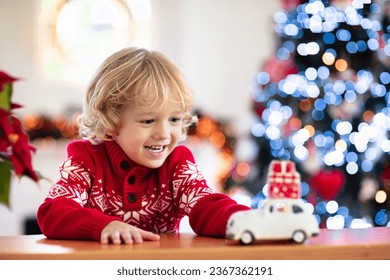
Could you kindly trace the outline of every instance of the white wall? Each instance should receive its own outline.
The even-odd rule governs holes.
[[[155,11],[152,37],[154,47],[164,52],[179,65],[196,93],[198,105],[203,110],[217,117],[232,119],[244,131],[248,129],[250,122],[248,113],[250,102],[249,97],[251,82],[262,61],[274,52],[273,27],[273,16],[279,7],[279,1],[239,0],[169,0],[167,1],[153,1]]]
[[[251,80],[264,59],[274,52],[273,43],[273,16],[279,7],[279,1],[250,0],[152,0],[152,48],[162,51],[181,68],[196,93],[198,105],[203,110],[218,117],[230,118],[248,128],[247,118]],[[23,81],[15,82],[14,101],[25,105],[26,109],[55,115],[61,113],[67,105],[80,106],[85,87],[71,83],[47,81],[43,78],[37,62],[39,58],[39,46],[37,24],[40,0],[0,0],[0,68],[16,76],[23,77]]]
[[[70,83],[48,81],[43,78],[38,61],[40,56],[39,49],[41,43],[38,39],[38,17],[40,9],[40,0],[0,0],[0,69],[5,71],[12,75],[24,79],[14,84],[13,101],[24,106],[24,111],[32,111],[54,115],[62,113],[68,104],[76,106],[80,106],[82,100],[83,88]]]
[[[215,117],[229,119],[236,123],[242,134],[246,134],[251,124],[250,99],[251,81],[264,60],[274,52],[273,14],[279,9],[279,1],[255,0],[152,0],[151,47],[164,53],[176,63],[182,70],[196,94],[197,105],[202,111]],[[24,79],[15,84],[13,101],[25,105],[25,110],[54,115],[64,112],[67,106],[81,106],[84,87],[71,83],[47,81],[40,75],[38,48],[40,43],[37,39],[37,22],[40,5],[40,0],[0,0],[0,69]],[[26,179],[20,182],[15,181],[12,190],[11,209],[0,205],[0,234],[19,234],[21,231],[20,220],[27,215],[34,215],[37,207],[43,198],[50,184],[42,181],[40,189]],[[64,156],[64,144],[50,150],[38,151],[34,158],[34,164],[52,180],[56,179],[58,166]]]

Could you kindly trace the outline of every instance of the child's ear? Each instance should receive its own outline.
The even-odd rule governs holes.
[[[112,139],[118,136],[119,132],[119,128],[115,127],[117,128],[110,129],[106,129],[105,134],[107,138],[108,139]]]
[[[105,135],[107,139],[113,139],[114,135],[113,136],[113,132],[106,132]]]

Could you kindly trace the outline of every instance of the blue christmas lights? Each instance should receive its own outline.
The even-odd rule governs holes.
[[[277,58],[281,60],[289,59],[291,54],[295,52],[302,57],[309,56],[317,56],[321,53],[327,54],[331,65],[339,56],[334,47],[321,50],[326,45],[331,46],[337,42],[346,42],[344,52],[351,54],[373,50],[378,50],[379,46],[378,37],[379,21],[365,18],[351,7],[339,12],[335,7],[325,7],[321,1],[314,1],[297,6],[296,13],[288,14],[284,12],[278,12],[275,16],[276,29],[285,40],[277,52]],[[357,71],[355,80],[335,80],[330,78],[332,70],[324,64],[317,68],[313,67],[308,67],[303,71],[296,74],[291,74],[270,87],[270,75],[266,72],[260,72],[257,77],[257,82],[264,87],[257,102],[263,102],[268,101],[264,92],[270,90],[273,95],[302,98],[309,98],[316,99],[311,109],[311,120],[321,122],[325,117],[325,113],[328,106],[339,106],[345,103],[353,104],[359,103],[358,96],[369,93],[376,98],[388,96],[386,85],[390,83],[390,76],[388,72],[382,72],[379,76],[378,82],[374,82],[374,74],[368,70],[362,69]],[[276,140],[284,135],[282,126],[286,123],[281,121],[280,114],[274,111],[269,118],[267,109],[263,112],[264,133],[259,131],[259,126],[255,126],[254,132],[256,137],[260,137],[264,135],[269,139]],[[291,137],[301,139],[286,143],[283,148],[292,151],[291,155],[292,159],[300,161],[307,159],[302,145],[309,138],[301,138],[302,132],[297,130]],[[323,33],[321,42],[316,41],[302,42],[294,42],[301,30],[309,29],[313,33]],[[352,26],[361,26],[360,32],[364,32],[368,39],[364,40],[352,41],[352,33],[346,28],[340,28],[340,22]],[[326,162],[331,165],[339,165],[340,152],[335,152],[332,146],[324,155],[328,159]],[[357,150],[363,153],[370,145],[374,145],[375,140],[370,139],[365,141],[356,141]],[[338,133],[336,139],[344,135],[353,133],[351,122],[344,122],[349,124],[348,133]],[[277,151],[272,153],[282,156],[286,156],[285,152],[280,151],[282,147],[273,145]],[[356,168],[349,165],[349,169],[356,173]],[[364,169],[369,170],[369,166],[366,161]],[[364,157],[358,164],[361,169]],[[318,149],[324,147],[317,145]],[[294,142],[299,142],[298,147]],[[378,11],[377,5],[374,11]],[[287,144],[291,142],[291,148]],[[344,153],[348,153],[347,149]]]
[[[322,167],[338,167],[351,176],[359,173],[372,174],[383,157],[390,155],[390,142],[389,138],[390,124],[390,75],[388,71],[390,64],[390,27],[380,20],[386,16],[378,4],[365,1],[353,1],[352,5],[343,9],[339,7],[326,5],[321,1],[309,1],[292,10],[277,12],[274,17],[275,30],[281,39],[281,43],[275,54],[275,58],[286,65],[293,63],[297,70],[284,73],[280,79],[275,79],[273,72],[261,71],[256,78],[258,89],[253,95],[259,118],[253,126],[251,131],[254,137],[268,140],[271,157],[296,161],[298,165],[308,160],[314,148],[317,160]],[[338,206],[336,202],[319,201],[314,208],[319,217],[326,215],[333,218],[327,221],[328,227],[335,228],[342,226],[365,227],[374,222],[378,225],[385,225],[389,218],[385,210],[377,213],[373,221],[353,218],[348,207]],[[302,196],[309,194],[309,185],[302,181]],[[313,143],[313,147],[309,147],[308,143]]]

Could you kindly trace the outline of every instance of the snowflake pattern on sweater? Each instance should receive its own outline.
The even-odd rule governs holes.
[[[205,179],[198,167],[190,150],[184,146],[179,146],[175,148],[160,168],[152,169],[141,166],[130,160],[115,141],[107,141],[95,146],[86,140],[75,140],[68,145],[68,157],[60,167],[60,178],[51,188],[43,203],[39,207],[37,213],[38,223],[43,234],[49,238],[93,240],[100,241],[100,234],[107,224],[114,220],[128,223],[145,230],[157,233],[178,233],[181,218],[187,215],[195,233],[210,236],[221,237],[225,235],[227,221],[231,214],[238,211],[248,210],[248,206],[240,205],[226,195],[214,192],[206,183]]]
[[[49,199],[54,199],[58,197],[63,197],[72,199],[83,207],[90,207],[98,209],[106,214],[120,217],[125,222],[147,230],[152,230],[155,232],[178,232],[178,222],[184,215],[188,215],[198,199],[214,191],[205,184],[205,178],[199,169],[197,164],[187,160],[183,164],[176,166],[176,170],[173,172],[172,189],[168,184],[163,183],[159,186],[155,186],[142,194],[141,209],[134,211],[123,211],[123,198],[122,194],[118,193],[113,189],[105,188],[105,182],[103,178],[97,177],[92,180],[90,173],[83,164],[73,157],[69,157],[60,168],[61,177],[58,183],[52,186],[47,197]],[[176,202],[175,198],[180,198]]]

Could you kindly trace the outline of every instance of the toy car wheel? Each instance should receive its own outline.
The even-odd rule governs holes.
[[[247,245],[253,243],[254,239],[253,234],[251,232],[247,231],[246,231],[241,235],[240,242],[242,244],[243,244]]]
[[[301,243],[305,242],[305,241],[307,237],[305,232],[301,230],[298,230],[294,232],[292,237],[293,241],[297,243]]]

